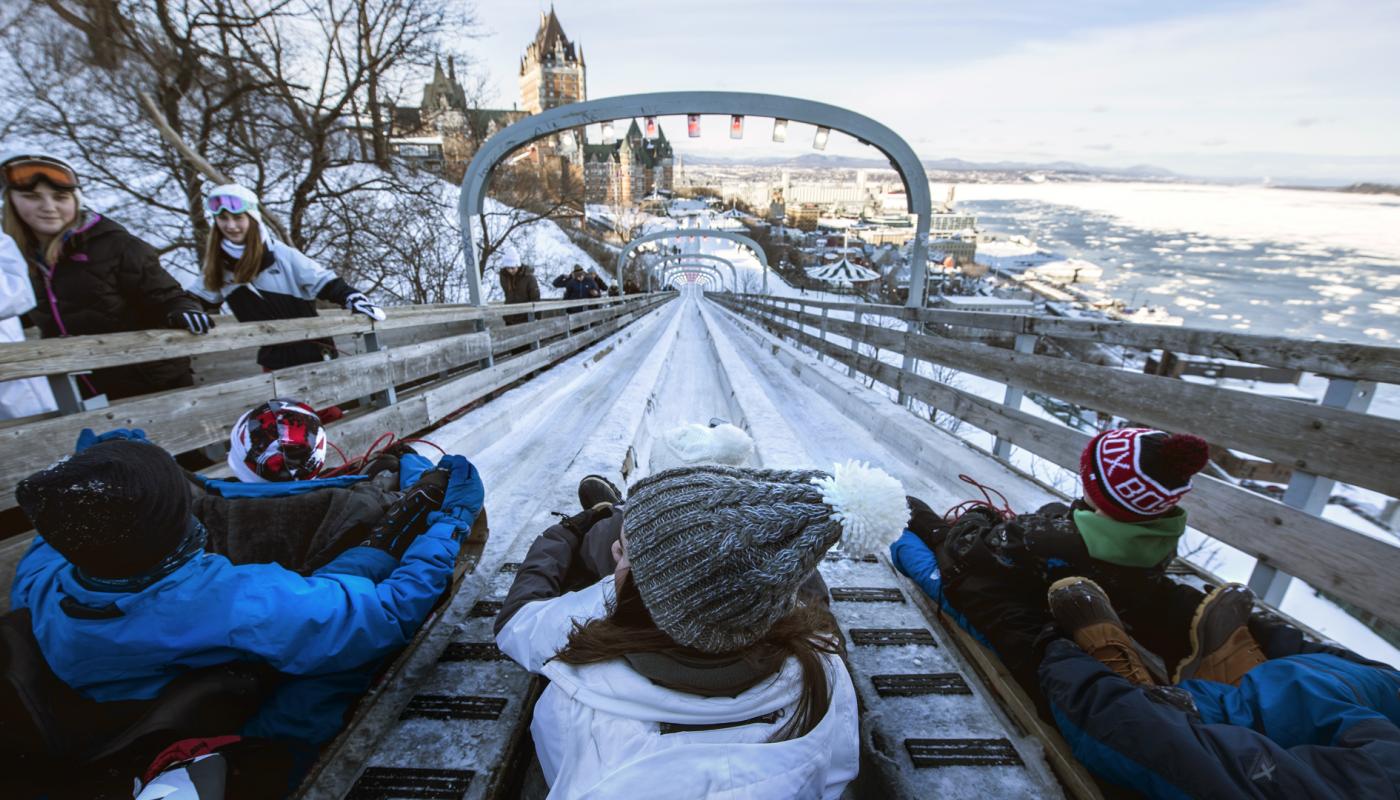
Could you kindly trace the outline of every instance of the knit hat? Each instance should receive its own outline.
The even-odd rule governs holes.
[[[652,472],[700,464],[718,464],[739,466],[748,462],[754,451],[754,441],[745,431],[729,423],[711,425],[691,424],[681,425],[661,433],[652,451],[649,465]]]
[[[324,465],[327,446],[327,439],[320,418],[309,405],[290,399],[273,399],[245,413],[238,421],[231,432],[227,462],[236,477],[246,483],[280,482],[315,478]]]
[[[84,573],[99,578],[129,577],[152,569],[179,546],[190,527],[190,487],[184,473],[166,450],[146,442],[119,440],[94,445],[21,481],[16,490],[16,500],[44,540]]]
[[[246,213],[258,221],[259,227],[263,228],[263,219],[261,215],[260,202],[256,194],[251,190],[238,184],[224,184],[215,187],[207,193],[205,206],[206,216],[212,226],[219,211],[211,209],[215,198],[226,197],[241,201],[242,213]]]
[[[872,552],[900,535],[908,515],[904,491],[898,481],[883,471],[856,461],[834,467],[834,475],[812,470],[770,470],[715,466],[699,466],[665,471],[641,480],[629,494],[623,530],[632,578],[656,626],[679,644],[712,654],[740,650],[763,637],[771,626],[793,610],[798,587],[810,576],[825,552],[841,539],[844,549],[857,553]]]
[[[1209,454],[1208,445],[1203,439],[1189,434],[1171,434],[1147,428],[1124,428],[1104,432],[1094,437],[1081,454],[1080,475],[1086,496],[1098,510],[1113,519],[1124,522],[1138,522],[1160,516],[1171,510],[1192,487],[1191,478],[1208,464]]]
[[[505,243],[497,252],[497,262],[498,268],[516,268],[521,266],[521,260],[517,249],[509,243]]]

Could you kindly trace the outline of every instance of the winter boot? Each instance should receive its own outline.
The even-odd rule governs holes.
[[[1192,679],[1210,680],[1237,686],[1246,672],[1268,660],[1248,630],[1248,623],[1255,598],[1249,587],[1232,582],[1210,592],[1197,608],[1190,629],[1191,652],[1176,669],[1174,683]]]
[[[621,493],[614,484],[605,477],[600,475],[589,475],[582,479],[578,487],[578,496],[581,508],[587,510],[595,508],[600,502],[615,505],[622,501]]]
[[[1158,684],[1147,665],[1148,660],[1135,641],[1129,636],[1104,591],[1094,581],[1081,577],[1068,577],[1055,582],[1048,591],[1049,608],[1057,623],[1079,646],[1114,672],[1137,685],[1152,686]]]

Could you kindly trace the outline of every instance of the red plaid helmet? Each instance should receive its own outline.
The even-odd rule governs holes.
[[[244,482],[282,482],[315,478],[324,466],[327,444],[326,436],[320,420],[315,411],[306,404],[291,399],[273,399],[247,412],[238,420],[231,433],[228,463],[235,475]]]

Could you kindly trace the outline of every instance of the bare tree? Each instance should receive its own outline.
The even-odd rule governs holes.
[[[388,201],[374,195],[417,196],[419,181],[388,162],[384,100],[439,49],[442,37],[470,26],[470,15],[443,0],[29,0],[27,12],[4,30],[0,58],[13,102],[0,99],[0,125],[17,106],[17,119],[6,131],[39,142],[50,142],[73,154],[88,186],[129,225],[177,256],[176,268],[192,269],[208,226],[201,209],[208,178],[156,131],[138,99],[144,91],[175,135],[218,170],[249,186],[263,198],[265,209],[285,220],[290,244],[337,267],[354,270],[353,258],[390,256],[380,245],[394,236],[379,213]]]
[[[493,257],[506,243],[517,237],[517,232],[544,220],[564,221],[576,218],[581,214],[581,193],[574,192],[566,169],[558,169],[523,158],[513,164],[498,168],[499,173],[491,183],[492,193],[500,204],[492,210],[484,210],[477,225],[480,243],[477,252],[477,269],[484,276]]]

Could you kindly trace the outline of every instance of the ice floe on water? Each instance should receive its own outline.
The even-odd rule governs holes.
[[[1156,295],[1169,296],[1188,324],[1226,327],[1206,312],[1219,308],[1231,313],[1268,311],[1229,326],[1240,330],[1247,323],[1258,333],[1360,341],[1390,341],[1381,334],[1396,334],[1396,314],[1400,309],[1400,204],[1394,198],[1249,186],[1101,182],[1097,183],[961,184],[957,192],[966,210],[978,215],[980,227],[991,232],[1027,235],[1066,258],[1081,258],[1103,266],[1102,288],[1129,304]]]

